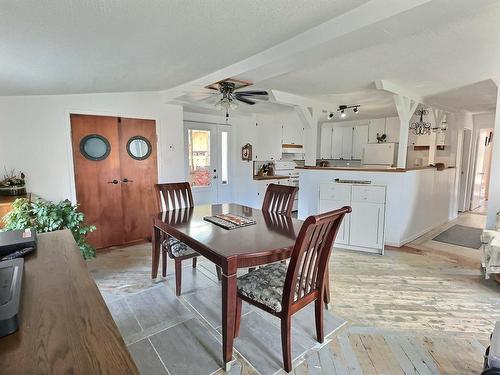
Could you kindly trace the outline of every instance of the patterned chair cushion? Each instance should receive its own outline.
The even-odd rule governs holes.
[[[167,241],[169,241],[170,247],[169,256],[172,258],[176,258],[178,257],[197,254],[197,252],[182,242],[172,237],[167,238],[169,239],[164,240],[163,244],[164,248],[167,248]]]
[[[287,265],[280,263],[273,263],[252,271],[242,276],[238,277],[237,282],[237,288],[239,293],[253,300],[263,304],[270,308],[276,312],[280,312],[282,309],[282,298],[287,269]]]

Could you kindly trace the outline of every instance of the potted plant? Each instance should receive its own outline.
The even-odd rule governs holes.
[[[26,194],[25,180],[25,176],[23,172],[16,173],[13,169],[9,171],[5,167],[5,172],[3,178],[0,182],[0,195],[17,196]]]
[[[48,232],[64,229],[70,229],[84,259],[89,259],[95,257],[95,249],[86,241],[86,235],[96,229],[95,226],[84,224],[85,217],[84,214],[78,210],[78,206],[72,204],[69,200],[65,200],[58,203],[38,199],[33,202],[25,198],[19,198],[12,203],[13,209],[4,218],[5,226],[4,230],[22,230],[30,227],[39,233]]]

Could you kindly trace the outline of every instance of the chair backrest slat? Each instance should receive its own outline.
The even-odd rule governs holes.
[[[159,211],[166,211],[183,208],[188,208],[193,206],[193,199],[190,184],[187,182],[182,182],[178,183],[170,183],[156,184],[155,187],[157,194],[157,203]]]
[[[294,200],[296,195],[298,191],[298,187],[285,185],[269,184],[264,197],[262,208],[263,211],[273,212],[290,216],[292,212]]]
[[[299,303],[303,298],[316,291],[321,295],[324,288],[326,272],[331,252],[332,246],[344,216],[351,212],[351,207],[345,206],[340,209],[315,216],[311,216],[307,218],[302,226],[294,247],[289,265],[285,282],[282,305],[286,309],[290,309],[294,304]]]

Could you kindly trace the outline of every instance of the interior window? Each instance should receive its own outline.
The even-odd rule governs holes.
[[[222,131],[221,134],[221,180],[222,184],[228,184],[228,132],[226,131]]]

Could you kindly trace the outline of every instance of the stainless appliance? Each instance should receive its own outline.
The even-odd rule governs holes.
[[[275,175],[282,176],[288,176],[288,179],[284,179],[280,180],[280,184],[285,185],[299,187],[299,172],[295,169],[297,165],[294,161],[274,161],[275,171]],[[295,198],[293,206],[292,211],[298,211],[298,193]]]

